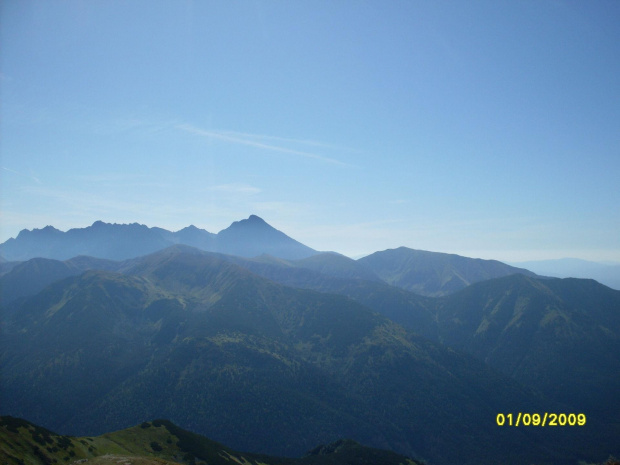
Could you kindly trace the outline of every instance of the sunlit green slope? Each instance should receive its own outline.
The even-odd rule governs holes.
[[[393,452],[365,447],[351,440],[340,440],[328,445],[319,446],[310,451],[303,458],[293,459],[238,452],[207,438],[182,429],[167,420],[157,420],[122,430],[93,437],[72,437],[58,435],[24,420],[12,417],[0,417],[0,462],[4,465],[34,465],[86,463],[100,465],[170,465],[174,464],[203,465],[360,465],[415,465],[419,463]]]

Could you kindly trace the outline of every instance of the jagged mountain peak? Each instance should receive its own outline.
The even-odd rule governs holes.
[[[141,229],[150,230],[155,228],[149,228],[147,225],[136,222],[130,223],[109,223],[101,220],[97,220],[89,227],[93,229],[114,228]],[[88,227],[86,228],[76,228],[72,230],[80,230],[89,229]]]
[[[33,228],[32,230],[26,229],[21,230],[18,235],[17,239],[21,238],[22,239],[29,237],[45,235],[49,235],[57,233],[63,233],[59,230],[50,225],[48,225],[43,228],[37,229],[39,228]]]
[[[261,218],[256,215],[252,214],[248,217],[248,221],[260,222],[265,223],[265,221]]]
[[[11,261],[21,261],[36,257],[43,257],[64,260],[80,255],[116,260],[130,259],[157,251],[176,244],[184,244],[207,251],[251,257],[266,253],[283,259],[295,259],[307,257],[317,252],[302,244],[276,229],[256,215],[250,215],[247,219],[236,221],[216,235],[192,225],[175,232],[156,227],[149,227],[140,223],[123,224],[109,223],[99,220],[87,227],[70,229],[66,232],[60,231],[51,226],[41,229],[23,230],[16,239],[12,238],[0,245],[0,255],[5,259]]]
[[[183,228],[176,232],[187,231],[200,231],[201,229],[192,224]]]
[[[261,218],[253,214],[246,219],[241,220],[233,222],[229,227],[220,232],[221,233],[225,231],[232,230],[236,230],[242,228],[249,227],[247,226],[254,227],[265,227],[268,229],[276,230]]]

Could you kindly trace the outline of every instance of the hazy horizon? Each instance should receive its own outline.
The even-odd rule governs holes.
[[[620,262],[620,27],[620,3],[612,1],[468,2],[267,2],[262,0],[234,2],[137,2],[24,1],[0,3],[1,168],[0,173],[0,243],[22,231],[51,225],[61,230],[86,227],[97,221],[144,224],[176,231],[191,224],[214,233],[253,213],[306,246],[355,257],[399,246],[511,262],[565,258]]]
[[[494,260],[498,260],[514,266],[525,266],[526,264],[538,262],[552,262],[573,261],[573,260],[600,265],[615,266],[620,264],[620,262],[608,261],[585,260],[580,258],[564,256],[559,258],[542,259],[532,260],[504,260],[495,256],[479,256],[475,254],[468,254],[439,250],[417,249],[418,250],[426,250],[432,252],[456,254],[472,258],[477,258]],[[332,252],[339,253],[355,260],[362,258],[376,252],[403,247],[407,247],[411,249],[415,249],[415,247],[411,247],[401,246],[390,247],[374,250],[359,254],[346,254],[337,250],[329,249],[314,249],[320,252]],[[233,222],[247,219],[245,218],[239,218],[221,229],[215,230],[208,230],[204,228],[198,228],[211,233],[216,234],[227,228]],[[30,230],[37,229],[41,230],[49,226],[66,233],[69,229],[75,228],[68,228],[64,230],[57,228],[53,225],[46,225],[39,228],[27,229]],[[135,222],[131,223],[115,223],[118,224],[139,224],[148,228],[161,227],[157,225],[148,225]],[[171,232],[177,232],[189,226],[197,226],[193,224],[189,224],[185,226],[177,229],[162,228],[167,229]],[[76,229],[81,229],[93,226],[91,224],[80,227],[76,227]],[[309,245],[302,241],[303,245]],[[292,239],[298,240],[294,236]],[[286,234],[286,231],[280,231],[282,232]]]

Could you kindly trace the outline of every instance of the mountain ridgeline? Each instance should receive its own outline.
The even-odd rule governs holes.
[[[591,280],[543,278],[498,262],[399,248],[354,261],[339,254],[314,252],[302,257],[275,253],[287,241],[259,218],[249,217],[219,234],[221,244],[237,244],[238,255],[210,252],[179,243],[145,255],[118,260],[80,256],[67,259],[35,258],[3,267],[0,354],[0,413],[24,418],[66,435],[93,436],[162,418],[233,448],[274,456],[298,457],[313,449],[313,456],[336,457],[329,451],[348,450],[342,437],[434,464],[547,463],[601,462],[610,454],[618,454],[620,403],[620,293]],[[497,413],[585,413],[588,422],[584,426],[548,428],[497,426]],[[185,240],[197,242],[203,233],[185,228]],[[380,463],[373,459],[356,459],[352,463]],[[176,455],[162,456],[161,460],[178,460]],[[161,434],[174,434],[165,424]]]
[[[620,366],[620,293],[592,280],[544,278],[521,274],[508,275],[475,283],[457,292],[438,298],[423,297],[382,282],[362,280],[358,277],[348,278],[352,264],[346,265],[344,273],[336,272],[333,266],[322,267],[328,276],[302,267],[307,260],[333,262],[333,254],[321,254],[306,260],[288,262],[224,257],[256,273],[285,285],[344,295],[433,341],[464,351],[524,384],[562,403],[581,407],[611,418],[620,416],[620,400],[616,394],[620,388],[620,378],[617,374]],[[336,257],[339,263],[343,257]]]
[[[526,269],[513,267],[498,261],[467,258],[457,255],[409,249],[405,247],[400,248],[377,252],[358,260],[361,264],[369,268],[384,281],[390,284],[422,295],[433,296],[440,296],[452,293],[464,288],[473,283],[514,274],[523,274],[529,276],[537,276]]]
[[[316,251],[296,241],[271,226],[257,216],[251,214],[250,218],[232,223],[229,227],[216,234],[191,226],[175,232],[155,227],[151,228],[138,224],[110,224],[99,221],[88,227],[72,229],[64,233],[50,226],[40,229],[22,230],[16,238],[12,238],[0,245],[0,256],[7,261],[22,261],[37,257],[63,260],[82,255],[114,260],[119,260],[141,256],[160,250],[175,244],[189,245],[203,250],[250,257],[265,253],[285,258],[302,258],[314,255]]]
[[[176,464],[217,465],[245,464],[250,465],[349,465],[364,464],[387,465],[420,465],[416,461],[389,451],[365,447],[351,440],[342,439],[330,444],[317,446],[299,458],[284,458],[236,451],[212,440],[185,430],[166,420],[146,421],[137,426],[93,437],[70,437],[57,434],[22,419],[11,417],[0,417],[0,462],[6,465],[21,465],[25,463],[36,465],[47,465],[53,463],[95,463],[99,465],[137,464],[144,465],[172,465]]]
[[[566,278],[571,277],[576,278],[593,279],[613,289],[620,290],[620,263],[615,262],[603,263],[594,262],[578,259],[565,258],[561,259],[523,262],[512,265],[526,268],[538,274],[555,277]]]

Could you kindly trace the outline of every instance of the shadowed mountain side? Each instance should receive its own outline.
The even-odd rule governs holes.
[[[351,440],[339,440],[331,444],[318,446],[301,458],[286,458],[239,452],[207,438],[182,429],[167,420],[146,421],[137,426],[93,437],[69,437],[60,435],[21,419],[12,417],[0,417],[0,462],[6,465],[45,465],[64,462],[79,463],[89,462],[98,465],[117,465],[121,463],[131,465],[203,464],[218,465],[244,464],[249,465],[359,465],[365,464],[386,465],[415,465],[419,463],[393,452],[365,447]]]
[[[439,463],[498,463],[525,463],[540,459],[563,464],[570,459],[610,451],[605,426],[592,419],[585,427],[569,430],[503,429],[494,424],[497,412],[550,410],[560,408],[468,356],[449,350],[408,332],[348,298],[281,286],[213,256],[171,250],[134,262],[131,276],[94,270],[53,284],[19,306],[2,341],[2,413],[30,418],[47,427],[70,434],[93,434],[125,427],[148,418],[163,417],[239,449],[294,456],[320,444],[343,437]]]
[[[5,260],[22,261],[37,257],[63,260],[82,255],[114,260],[122,260],[146,255],[176,244],[183,244],[210,251],[250,257],[265,253],[289,259],[297,259],[314,255],[316,251],[298,242],[271,226],[253,214],[247,219],[235,222],[216,235],[192,225],[174,233],[158,227],[151,228],[136,223],[130,224],[110,224],[99,221],[88,227],[71,229],[64,233],[50,226],[40,229],[22,230],[16,238],[12,238],[0,245],[0,254]]]
[[[450,294],[464,288],[473,283],[504,276],[519,273],[530,276],[536,275],[528,270],[513,267],[495,260],[474,259],[457,255],[409,249],[404,247],[374,253],[358,260],[362,264],[372,271],[387,283],[421,295],[432,296],[440,296]]]
[[[324,275],[336,278],[351,279],[359,279],[367,281],[382,281],[373,271],[358,261],[333,252],[326,252],[302,259],[289,262],[294,266],[319,272]]]
[[[568,404],[577,409],[616,419],[620,414],[620,375],[620,291],[615,291],[592,280],[570,279],[534,279],[519,274],[475,284],[453,295],[439,300],[438,315],[440,340],[451,346],[465,350],[524,384],[534,387],[552,398]]]
[[[8,272],[0,277],[0,304],[5,305],[21,297],[26,297],[34,295],[50,284],[66,277],[78,275],[92,269],[113,271],[119,267],[119,262],[83,256],[79,256],[65,261],[42,258],[34,258],[24,262],[19,262]]]
[[[81,271],[64,262],[50,259],[40,258],[35,258],[28,261],[19,263],[14,266],[12,270],[0,277],[0,302],[3,306],[21,297],[34,295],[53,282],[66,277],[79,274]]]
[[[534,279],[518,274],[475,284],[452,295],[439,299],[427,298],[378,282],[329,278],[276,260],[272,262],[231,258],[244,267],[280,283],[348,296],[353,299],[428,338],[464,350],[525,384],[540,390],[557,401],[607,417],[620,410],[616,394],[620,381],[617,375],[620,366],[618,342],[620,335],[620,303],[617,292],[591,280]]]
[[[346,296],[429,339],[438,340],[438,333],[436,317],[436,299],[418,295],[376,280],[366,280],[358,277],[344,278],[335,276],[364,276],[366,273],[351,273],[347,266],[343,273],[337,268],[330,268],[320,267],[321,271],[305,267],[310,259],[297,261],[286,261],[265,256],[249,259],[230,256],[220,256],[224,260],[232,262],[261,276],[287,286]],[[318,254],[316,259],[320,259],[329,254]],[[331,274],[323,274],[324,270]],[[347,260],[353,260],[343,257]]]
[[[11,272],[0,278],[2,288],[5,317],[17,307],[8,304],[11,293],[30,295],[68,274],[73,275],[85,269],[101,267],[144,276],[171,292],[192,296],[204,306],[213,305],[221,296],[227,273],[218,273],[217,282],[207,263],[214,260],[234,263],[249,271],[285,285],[346,296],[432,340],[439,341],[468,352],[524,383],[542,391],[552,398],[577,407],[587,405],[591,411],[600,413],[602,404],[608,412],[620,411],[613,395],[618,383],[618,377],[614,377],[619,365],[615,351],[607,348],[617,346],[619,305],[614,291],[589,280],[521,279],[518,275],[476,284],[472,287],[438,300],[419,296],[379,281],[336,278],[302,267],[310,260],[314,264],[334,261],[343,267],[321,267],[333,275],[351,275],[350,259],[332,254],[320,254],[307,260],[289,261],[265,255],[252,259],[203,252],[187,246],[178,245],[146,257],[118,262],[79,257],[64,262],[42,259],[21,263]],[[161,266],[168,261],[174,262],[179,254],[187,255],[186,264],[169,267]],[[240,271],[232,267],[234,277]],[[589,393],[598,391],[601,395],[593,396]],[[581,309],[572,317],[575,308]]]
[[[80,256],[63,261],[41,258],[34,258],[24,262],[10,262],[13,266],[4,275],[0,276],[0,302],[5,306],[20,297],[27,297],[35,295],[49,285],[68,276],[76,276],[88,270],[94,270],[117,271],[123,273],[131,272],[136,273],[179,253],[216,258],[239,265],[260,275],[294,287],[309,288],[319,288],[325,285],[329,280],[327,275],[294,265],[294,261],[289,261],[264,254],[254,259],[243,258],[235,256],[204,251],[194,247],[180,244],[168,247],[154,254],[121,261],[106,260],[92,257]],[[340,256],[346,261],[355,263],[353,260]],[[319,257],[329,254],[318,254]]]
[[[1,258],[0,256],[0,277],[5,274],[9,272],[16,266],[22,262],[16,261],[7,261]]]

